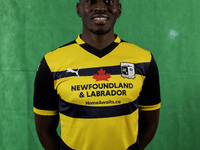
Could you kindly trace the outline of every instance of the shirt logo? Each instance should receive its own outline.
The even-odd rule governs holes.
[[[79,76],[78,72],[81,67],[78,67],[80,68],[76,71],[69,68],[65,71],[68,72],[75,73],[79,78]]]
[[[135,77],[135,71],[134,64],[126,62],[122,63],[121,64],[121,69],[122,77],[125,78],[129,78],[130,80],[130,78],[134,79]]]
[[[93,79],[96,79],[96,81],[100,81],[105,80],[103,81],[108,81],[109,78],[111,78],[110,73],[105,73],[106,71],[101,68],[98,72],[97,70],[98,74],[93,74]]]

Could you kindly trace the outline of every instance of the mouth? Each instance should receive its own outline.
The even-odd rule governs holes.
[[[99,17],[97,18],[95,18],[93,19],[96,24],[106,24],[107,20],[107,18]]]
[[[108,19],[109,19],[108,15],[100,14],[102,15],[95,15],[91,18],[93,19],[95,24],[103,25],[106,24]]]

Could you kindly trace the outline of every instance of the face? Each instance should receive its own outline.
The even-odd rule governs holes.
[[[119,2],[119,0],[80,0],[80,1],[77,5],[77,14],[82,18],[83,28],[83,32],[92,32],[92,33],[100,35],[105,34],[109,32],[113,32],[114,34],[114,25],[118,17],[119,18],[121,14],[121,5]]]

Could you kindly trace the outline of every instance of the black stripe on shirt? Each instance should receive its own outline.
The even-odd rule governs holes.
[[[106,71],[104,72],[107,73],[111,75],[120,75],[121,73],[121,67],[120,65],[118,66],[101,67],[91,68],[81,69],[80,68],[78,72],[79,76],[93,76],[93,75],[98,73],[98,72],[101,68]],[[139,74],[145,76],[147,72],[149,64],[150,63],[137,63],[139,64],[134,64],[135,70],[135,74]],[[66,70],[67,71],[53,72],[54,81],[55,80],[62,78],[73,76],[77,76],[77,74],[72,72],[69,72]],[[76,71],[79,69],[73,69],[72,70]]]
[[[75,104],[69,103],[61,99],[60,98],[59,109],[60,113],[61,113],[67,116],[75,118],[101,118],[114,117],[118,116],[127,115],[132,113],[138,109],[138,100],[136,100],[132,102],[125,104],[113,106],[95,107],[79,105]]]

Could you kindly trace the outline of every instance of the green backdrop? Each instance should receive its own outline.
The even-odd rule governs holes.
[[[200,113],[199,109],[200,103],[200,69],[199,65],[200,55],[200,0],[121,0],[123,8],[123,12],[121,17],[116,24],[115,32],[119,34],[122,39],[136,44],[145,49],[149,50],[153,53],[158,65],[160,73],[161,94],[162,98],[162,105],[160,117],[160,123],[155,137],[151,144],[145,149],[150,150],[195,150],[200,149],[199,139],[200,141]],[[34,118],[32,108],[33,86],[35,74],[38,65],[44,54],[75,39],[81,31],[81,19],[77,17],[75,8],[77,0],[0,0],[0,98],[0,150],[42,150],[35,131]]]

